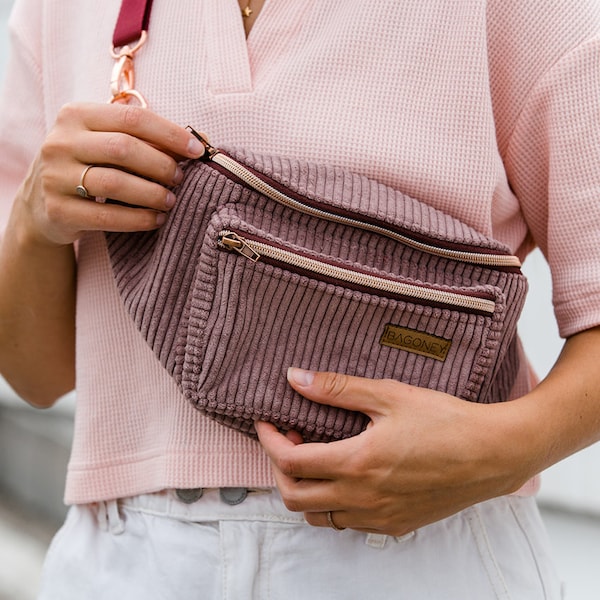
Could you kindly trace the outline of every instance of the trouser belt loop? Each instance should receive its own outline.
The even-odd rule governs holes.
[[[369,546],[374,548],[383,549],[386,544],[388,535],[383,534],[379,534],[369,533],[366,537],[365,543]]]
[[[116,500],[111,500],[107,501],[102,501],[98,503],[98,511],[97,515],[99,526],[101,530],[109,532],[114,535],[122,534],[125,530],[125,526],[124,521],[119,512],[118,501]]]

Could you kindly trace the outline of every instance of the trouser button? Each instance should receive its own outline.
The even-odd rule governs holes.
[[[197,501],[202,497],[203,493],[203,488],[193,488],[189,489],[176,489],[175,493],[180,501],[186,504],[191,504]]]
[[[230,505],[236,505],[242,503],[246,498],[248,494],[248,489],[246,488],[228,487],[230,488],[220,488],[220,497],[222,501]]]

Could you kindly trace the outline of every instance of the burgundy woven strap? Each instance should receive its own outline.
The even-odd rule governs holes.
[[[149,23],[152,4],[152,0],[123,0],[113,36],[113,45],[115,49],[126,45],[130,45],[139,40],[143,31],[147,31]]]

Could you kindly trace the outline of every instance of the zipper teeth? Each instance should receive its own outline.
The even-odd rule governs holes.
[[[413,298],[427,302],[433,302],[492,314],[495,310],[495,304],[493,300],[440,290],[430,289],[415,285],[394,281],[333,265],[261,242],[245,238],[232,231],[224,230],[219,233],[219,239],[229,236],[247,247],[258,255],[254,260],[258,260],[261,256],[320,275],[336,279],[348,283],[371,288],[380,291]],[[221,240],[219,245],[229,249]]]
[[[430,254],[460,261],[492,267],[520,267],[521,263],[517,257],[512,255],[488,254],[440,248],[415,240],[386,228],[377,225],[338,215],[306,205],[290,197],[271,186],[234,159],[220,152],[216,152],[211,158],[215,162],[232,173],[260,193],[277,202],[309,215],[373,232],[391,238],[415,249],[424,251]]]

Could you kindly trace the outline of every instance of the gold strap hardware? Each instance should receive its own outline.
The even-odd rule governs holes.
[[[111,56],[117,61],[114,66],[112,71],[110,87],[112,96],[108,103],[122,102],[127,104],[134,100],[143,108],[147,108],[148,104],[143,95],[135,89],[135,82],[134,57],[135,53],[143,46],[147,39],[147,32],[143,30],[140,38],[136,44],[132,47],[125,45],[118,50],[114,48],[111,49]]]

